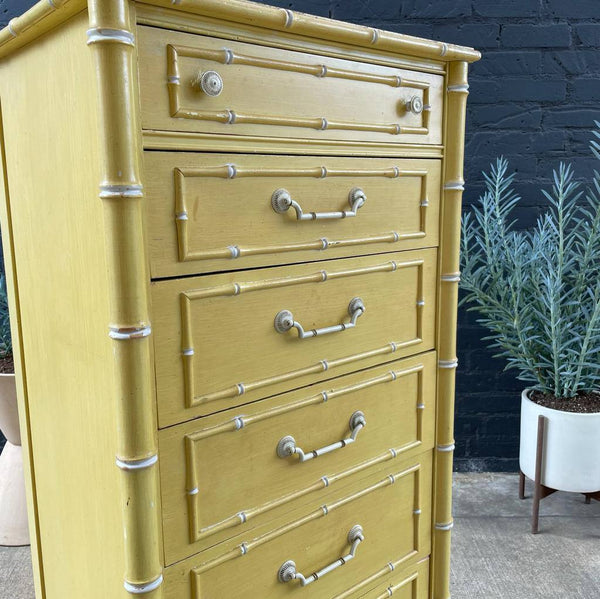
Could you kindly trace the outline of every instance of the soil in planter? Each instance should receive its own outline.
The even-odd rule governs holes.
[[[600,393],[596,392],[582,392],[571,398],[556,398],[554,395],[535,390],[529,394],[529,398],[534,402],[544,407],[567,412],[580,413],[600,413]]]
[[[14,365],[13,356],[11,355],[1,358],[0,359],[0,374],[14,374]]]

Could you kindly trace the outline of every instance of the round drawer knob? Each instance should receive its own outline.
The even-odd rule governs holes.
[[[220,95],[223,89],[223,81],[220,75],[215,71],[206,71],[199,73],[193,84],[194,87],[200,90],[207,95],[212,97]]]
[[[423,112],[424,107],[422,99],[418,96],[413,96],[406,104],[406,110],[415,114],[419,114]]]

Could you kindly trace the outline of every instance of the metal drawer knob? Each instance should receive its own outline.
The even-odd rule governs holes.
[[[294,561],[290,560],[285,561],[278,570],[278,580],[282,583],[287,583],[295,580],[299,580],[301,586],[306,586],[319,579],[330,572],[345,564],[349,561],[354,558],[358,546],[364,539],[363,527],[359,525],[355,525],[349,531],[347,537],[348,542],[351,546],[349,553],[339,558],[335,561],[318,571],[307,577],[297,571],[296,565]]]
[[[418,96],[414,96],[406,102],[406,110],[415,114],[420,114],[423,112],[424,108],[423,100]]]
[[[220,75],[215,71],[206,71],[204,72],[200,71],[197,77],[192,83],[193,87],[200,90],[207,95],[214,97],[220,95],[223,89],[223,81]]]
[[[354,443],[360,430],[366,426],[366,419],[364,413],[360,411],[355,411],[350,418],[349,424],[351,435],[346,438],[321,448],[309,452],[305,452],[297,446],[294,437],[287,435],[280,439],[276,449],[278,457],[284,459],[293,455],[298,455],[300,462],[304,462],[331,452],[335,450],[343,448],[352,443]]]

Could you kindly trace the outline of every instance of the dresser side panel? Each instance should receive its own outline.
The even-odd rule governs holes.
[[[119,479],[115,461],[117,438],[114,364],[106,327],[109,311],[108,282],[102,202],[98,199],[99,151],[96,89],[92,57],[86,45],[87,13],[82,13],[0,64],[0,96],[2,104],[14,261],[20,312],[22,353],[26,377],[27,403],[39,531],[39,550],[43,561],[45,599],[72,597],[99,599],[126,597],[122,581],[124,558]]]

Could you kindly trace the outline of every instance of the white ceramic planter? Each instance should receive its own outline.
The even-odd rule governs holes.
[[[0,374],[0,427],[7,441],[0,457],[0,545],[15,546],[29,544],[29,539],[22,454],[16,398],[15,378],[13,374]]]
[[[587,493],[600,491],[600,413],[586,414],[566,412],[543,407],[528,399],[528,389],[522,392],[521,405],[520,454],[520,469],[530,479],[535,479],[535,473],[538,421],[540,415],[546,417],[546,424],[541,479],[542,484],[553,489],[572,492]]]

